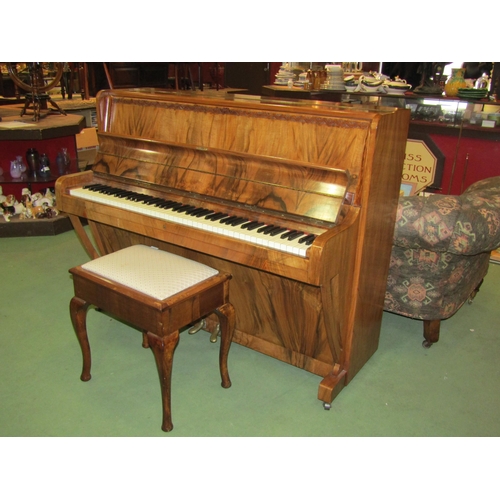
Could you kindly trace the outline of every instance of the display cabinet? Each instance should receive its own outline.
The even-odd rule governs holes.
[[[84,128],[85,121],[83,116],[77,115],[51,115],[46,117],[38,122],[33,122],[30,115],[19,118],[19,112],[16,108],[14,113],[6,107],[2,107],[0,115],[3,119],[0,123],[0,167],[3,172],[0,176],[0,185],[2,186],[4,195],[13,194],[19,199],[23,188],[28,187],[30,191],[41,190],[54,186],[55,181],[59,175],[55,160],[58,152],[65,148],[70,156],[71,164],[69,170],[77,172],[77,152],[75,136]],[[51,175],[45,177],[25,174],[21,177],[14,179],[10,174],[10,162],[20,155],[24,160],[27,148],[36,148],[40,154],[45,153],[49,157],[51,164]]]
[[[487,99],[474,99],[450,98],[442,96],[430,96],[411,93],[400,96],[387,95],[366,96],[349,94],[342,96],[342,102],[370,102],[375,105],[386,106],[403,107],[411,110],[410,139],[421,138],[442,154],[444,161],[439,183],[428,190],[446,194],[459,194],[476,181],[500,174],[500,102]]]
[[[33,122],[31,115],[19,116],[19,109],[2,106],[0,110],[0,167],[4,173],[0,175],[0,183],[4,196],[13,195],[19,202],[23,188],[28,188],[32,193],[39,192],[45,192],[47,188],[53,189],[55,182],[61,173],[56,166],[56,156],[63,148],[67,150],[71,161],[64,173],[78,172],[77,152],[75,136],[83,129],[85,120],[83,116],[77,115],[63,115],[57,114],[47,116],[37,122]],[[53,235],[72,229],[69,218],[62,214],[50,219],[21,219],[19,215],[12,216],[8,222],[0,212],[0,238],[7,237]],[[45,153],[50,159],[51,174],[46,176],[24,174],[19,178],[13,178],[10,174],[10,162],[18,156],[24,157],[28,148],[36,148],[40,153]]]

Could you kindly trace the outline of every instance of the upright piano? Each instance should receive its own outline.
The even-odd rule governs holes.
[[[409,122],[409,110],[394,108],[294,100],[281,100],[251,96],[168,91],[155,89],[102,90],[97,99],[99,150],[92,170],[63,176],[55,183],[58,208],[69,215],[82,242],[92,258],[138,243],[154,246],[232,274],[230,297],[236,311],[235,342],[320,376],[318,397],[328,409],[334,398],[370,358],[378,347],[390,254]],[[81,225],[87,219],[92,239]]]

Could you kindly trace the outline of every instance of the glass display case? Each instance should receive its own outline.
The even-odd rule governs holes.
[[[412,122],[456,127],[467,127],[500,130],[500,102],[485,99],[475,100],[467,100],[459,98],[450,98],[443,96],[428,96],[409,93],[399,96],[395,96],[387,94],[380,94],[374,95],[358,93],[343,93],[340,102],[361,103],[371,103],[375,105],[399,107],[410,109]]]

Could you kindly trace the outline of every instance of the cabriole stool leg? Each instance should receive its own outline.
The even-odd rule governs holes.
[[[171,378],[174,352],[179,340],[179,331],[176,331],[164,337],[160,337],[150,332],[147,332],[147,338],[154,355],[158,371],[160,381],[163,409],[163,413],[162,430],[169,433],[173,428],[171,413]]]
[[[231,303],[226,303],[215,311],[219,319],[221,328],[221,341],[219,355],[219,359],[220,371],[222,380],[221,384],[223,388],[228,388],[231,386],[231,382],[228,371],[228,366],[227,362],[235,325],[235,310]]]
[[[82,351],[83,361],[83,367],[81,377],[80,377],[82,381],[87,381],[91,379],[90,369],[91,371],[91,354],[86,327],[86,317],[88,308],[91,304],[75,296],[70,300],[70,316]]]

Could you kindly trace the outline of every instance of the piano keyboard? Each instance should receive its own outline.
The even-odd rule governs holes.
[[[315,239],[316,235],[302,232],[239,217],[226,213],[218,212],[182,203],[99,184],[70,189],[71,196],[86,200],[91,201],[141,214],[241,240],[298,256],[305,257],[307,249]]]

